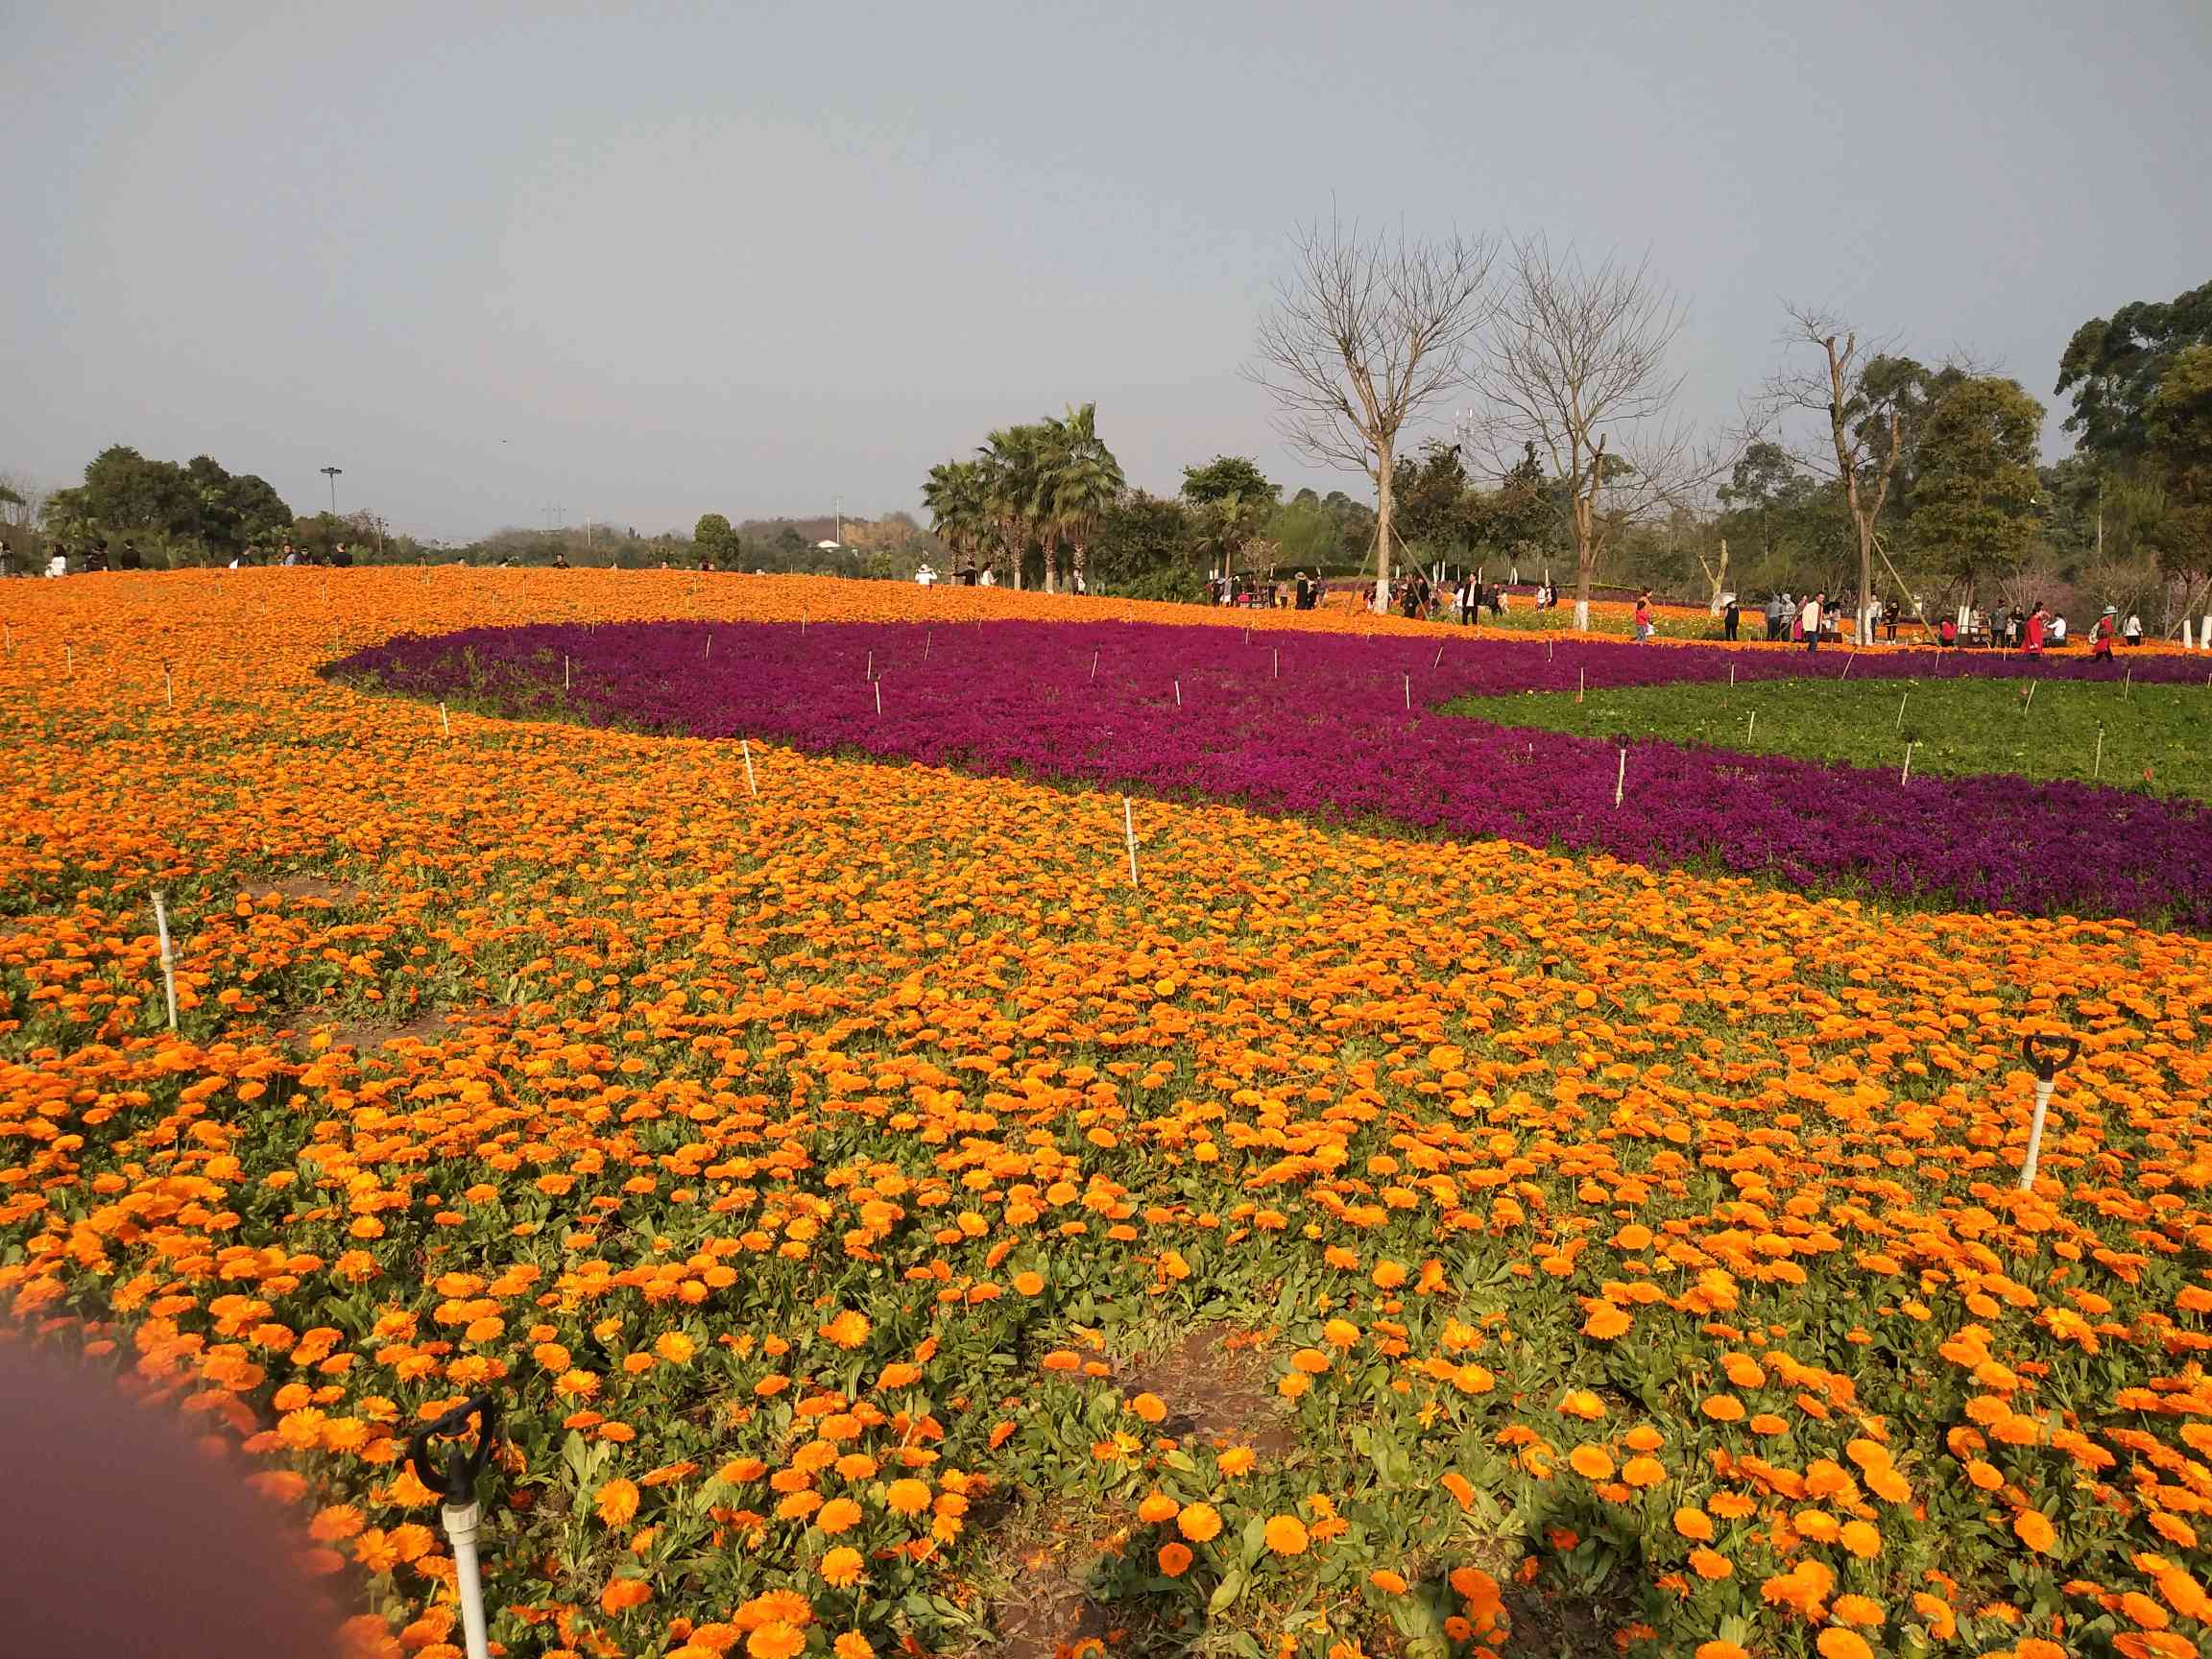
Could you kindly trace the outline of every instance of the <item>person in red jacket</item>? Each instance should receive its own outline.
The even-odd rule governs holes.
[[[2092,661],[2111,661],[2113,657],[2113,644],[2116,633],[2116,608],[2109,605],[2104,608],[2093,631]]]
[[[2046,615],[2043,606],[2038,600],[2033,605],[2025,624],[2024,643],[2027,654],[2039,657],[2042,653],[2045,638]]]

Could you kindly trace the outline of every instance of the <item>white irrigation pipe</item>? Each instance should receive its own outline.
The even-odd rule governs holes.
[[[2080,1050],[2075,1039],[2057,1039],[2058,1052],[2038,1052],[2037,1038],[2031,1036],[2023,1040],[2023,1054],[2036,1070],[2035,1094],[2026,1151],[2017,1189],[2024,1192],[2032,1190],[2037,1170],[2049,1102],[2054,1091],[2056,1072],[2071,1063]]]
[[[173,950],[166,913],[164,893],[157,889],[153,892],[152,901],[156,926],[160,962],[164,982],[168,1028],[174,1033],[178,1026],[177,1000]]]
[[[453,1549],[466,1653],[469,1659],[489,1659],[490,1653],[476,1542],[481,1513],[475,1499],[461,1507],[441,1506],[441,1522]]]

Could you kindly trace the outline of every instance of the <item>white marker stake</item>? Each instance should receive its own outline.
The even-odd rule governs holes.
[[[1183,702],[1180,691],[1179,678],[1173,681],[1174,692],[1176,706],[1179,709],[1183,706]]]
[[[2023,704],[2023,712],[2032,706],[2038,682],[2030,681]]]
[[[2104,733],[2104,725],[2100,723],[2097,733],[2092,779],[2094,782],[2101,779],[2102,751]]]
[[[1916,746],[1916,740],[1909,741],[1900,780],[1901,786],[1909,782],[1911,760],[1913,751]]]
[[[1839,679],[1847,679],[1856,655],[1855,650],[1846,656],[1845,667]]]
[[[750,755],[749,740],[741,740],[741,751],[744,760],[750,796],[757,799],[758,794],[752,758]]]
[[[879,716],[882,712],[880,689],[880,682],[873,682],[876,709],[876,713]]]
[[[67,643],[65,647],[65,662],[67,670],[73,673],[73,661],[74,658],[73,643]]]
[[[2039,1162],[2040,1145],[2044,1130],[2048,1105],[2055,1087],[2055,1078],[2039,1077],[2035,1081],[2035,1094],[2026,1155],[2018,1184],[2018,1191],[2032,1191]]]
[[[1616,792],[1614,805],[1616,809],[1620,808],[1623,802],[1626,751],[1624,746],[1621,749],[1617,778]]]
[[[2131,699],[2131,678],[2132,672],[2131,666],[2127,670],[2124,682],[2124,699]]]
[[[1432,669],[1440,666],[1441,658],[1443,646],[1440,642],[1432,661]]]
[[[1279,679],[1280,675],[1280,655],[1279,648],[1274,648],[1272,652],[1272,678]],[[2212,677],[2208,677],[2208,688],[2212,688]]]
[[[1757,712],[1754,708],[1748,718],[1746,735],[1746,744],[1750,742],[1755,730]]]
[[[1905,715],[1909,697],[1909,691],[1901,695],[1900,706],[1895,728],[1900,733]]]
[[[174,962],[165,906],[165,896],[161,890],[155,890],[152,897],[156,925],[160,961],[164,981],[168,1027],[174,1034],[178,1025]]]
[[[1405,707],[1409,712],[1410,705],[1410,677],[1408,672],[1405,677]]]
[[[706,638],[705,648],[702,661],[710,662],[711,649],[711,637],[709,633]]]
[[[565,651],[561,656],[561,689],[565,691],[568,689],[568,655]]]
[[[1124,796],[1125,837],[1129,863],[1131,887],[1136,890],[1139,886],[1137,846],[1133,826],[1133,814],[1129,797]]]
[[[1576,702],[1579,706],[1584,701],[1586,675],[1586,669],[1577,667],[1577,686]]]
[[[449,739],[450,735],[449,720],[445,704],[442,700],[439,705],[439,709],[444,735]]]
[[[927,661],[933,643],[933,629],[926,632],[926,641],[924,662]]]
[[[1094,657],[1089,675],[1089,682],[1094,683],[1100,654],[1098,649],[1094,648]]]
[[[1736,665],[1732,661],[1729,664],[1729,684],[1732,690],[1735,686],[1737,680]]]
[[[165,701],[167,707],[173,709],[174,705],[172,674],[169,665],[165,661],[163,667]]]
[[[867,658],[864,672],[864,679],[873,681],[873,652],[871,648],[867,654]]]

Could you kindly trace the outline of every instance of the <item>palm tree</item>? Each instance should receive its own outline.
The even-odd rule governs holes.
[[[952,548],[956,557],[965,557],[971,565],[992,523],[989,496],[982,464],[974,460],[947,462],[931,468],[922,495],[932,516],[932,527]]]
[[[1040,534],[1046,508],[1042,427],[1019,424],[993,432],[978,452],[990,515],[998,531],[1002,550],[1013,565],[1013,586],[1021,588],[1026,550],[1041,540],[1045,541],[1046,592],[1055,589],[1057,572],[1056,544]]]
[[[1118,499],[1126,484],[1118,461],[1096,435],[1094,402],[1068,408],[1065,419],[1048,418],[1044,427],[1048,463],[1049,522],[1056,535],[1064,535],[1070,545],[1072,569],[1079,589],[1087,590],[1088,547],[1101,515]],[[1048,551],[1048,575],[1055,562]]]

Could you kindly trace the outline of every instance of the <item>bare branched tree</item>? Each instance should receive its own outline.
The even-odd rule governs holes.
[[[1488,278],[1497,245],[1491,237],[1455,235],[1430,243],[1384,235],[1363,240],[1357,228],[1333,220],[1294,231],[1295,269],[1278,284],[1276,307],[1262,323],[1247,376],[1275,396],[1278,430],[1294,450],[1316,464],[1366,473],[1377,489],[1377,605],[1386,605],[1393,536],[1393,476],[1401,432],[1465,378],[1469,349],[1491,314]]]
[[[1485,404],[1476,425],[1494,456],[1506,456],[1531,442],[1545,452],[1565,490],[1578,564],[1574,627],[1588,628],[1590,588],[1612,533],[1619,527],[1698,500],[1731,463],[1735,449],[1725,444],[1700,444],[1674,407],[1683,381],[1667,361],[1687,316],[1679,301],[1648,272],[1647,260],[1631,266],[1611,257],[1589,266],[1571,249],[1556,252],[1540,236],[1514,243],[1492,326],[1475,376]]]
[[[1814,418],[1822,438],[1791,449],[1792,457],[1823,481],[1839,484],[1861,548],[1856,637],[1869,638],[1877,527],[1904,449],[1904,413],[1898,395],[1909,388],[1869,386],[1867,365],[1887,359],[1888,342],[1862,343],[1857,333],[1830,309],[1793,305],[1785,307],[1789,322],[1783,344],[1798,351],[1801,362],[1771,376],[1765,391],[1767,409],[1784,420],[1796,413]],[[1808,360],[1807,348],[1820,355]]]

